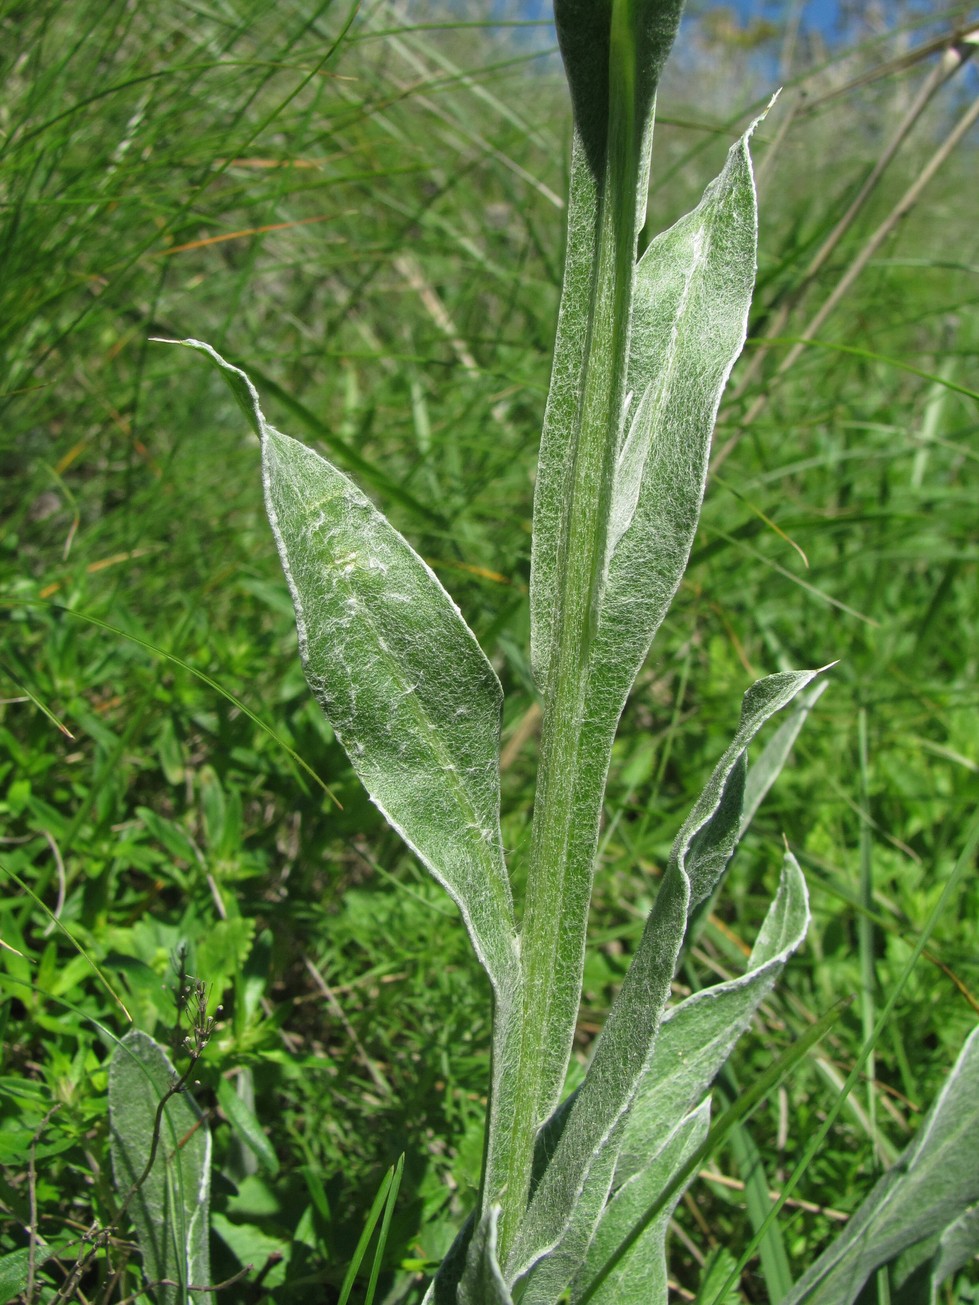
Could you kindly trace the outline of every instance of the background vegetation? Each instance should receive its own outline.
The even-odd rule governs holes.
[[[72,1300],[130,1300],[140,1281],[125,1224],[117,1227],[107,1147],[106,1059],[130,1020],[182,1053],[179,969],[208,983],[216,1027],[196,1076],[215,1136],[214,1275],[223,1280],[250,1266],[223,1300],[334,1301],[384,1171],[406,1153],[379,1299],[419,1301],[425,1269],[442,1255],[478,1180],[489,996],[453,910],[371,809],[307,692],[296,655],[292,612],[262,508],[257,449],[211,368],[148,337],[198,335],[250,369],[272,420],[353,472],[441,575],[496,664],[506,689],[504,834],[519,874],[532,792],[535,711],[527,661],[527,587],[533,472],[560,276],[568,107],[546,26],[487,22],[487,11],[319,0],[218,0],[204,6],[151,0],[3,1],[0,117],[0,598],[2,605],[0,1004],[0,1253],[27,1246],[29,1227],[60,1251],[37,1270],[33,1299],[56,1301],[88,1234],[105,1229]],[[815,918],[809,941],[718,1090],[731,1095],[834,1001],[861,994],[825,1042],[720,1154],[680,1208],[673,1242],[677,1300],[688,1298],[711,1251],[740,1248],[827,1110],[970,836],[979,774],[975,359],[979,350],[979,238],[974,218],[975,141],[961,125],[976,100],[976,72],[948,51],[969,17],[960,7],[807,34],[804,4],[751,23],[697,6],[661,95],[650,227],[655,232],[694,203],[738,130],[778,82],[787,89],[757,140],[762,219],[760,278],[750,335],[716,434],[717,466],[690,572],[624,719],[610,786],[580,1035],[583,1058],[636,941],[673,835],[735,724],[742,689],[769,670],[840,661],[786,772],[762,810],[680,980],[707,983],[746,948],[774,886],[783,833],[807,870]],[[971,873],[903,993],[864,1082],[741,1282],[739,1300],[766,1301],[776,1260],[799,1272],[900,1149],[939,1087],[979,1009],[979,883]],[[913,206],[875,246],[872,240],[960,123],[961,136]],[[867,199],[819,268],[812,259],[870,176]],[[855,259],[870,256],[824,322],[812,321]],[[870,177],[906,115],[913,125],[881,177]],[[976,1273],[949,1287],[949,1300],[979,1300]]]

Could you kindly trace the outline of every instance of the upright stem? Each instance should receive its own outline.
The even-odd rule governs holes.
[[[636,48],[633,24],[633,0],[613,0],[611,21],[609,134],[604,177],[599,191],[598,236],[591,276],[591,309],[567,490],[569,504],[558,552],[556,626],[543,710],[542,740],[526,901],[521,938],[524,983],[522,1024],[514,1066],[514,1107],[506,1150],[508,1171],[500,1199],[499,1255],[504,1264],[527,1204],[536,1134],[558,1099],[567,1067],[580,998],[585,933],[606,766],[595,766],[594,737],[589,749],[590,662],[606,565],[607,530],[625,396],[637,230],[637,189],[641,170],[641,142],[636,120]]]

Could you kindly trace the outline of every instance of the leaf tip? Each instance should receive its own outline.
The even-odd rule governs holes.
[[[759,124],[765,120],[783,91],[780,86],[771,96],[764,110],[753,119],[745,133],[745,140],[750,138]]]
[[[180,340],[152,337],[153,342],[179,345],[205,354],[222,372],[238,403],[259,439],[264,439],[267,431],[267,425],[261,410],[257,391],[246,373],[226,360],[209,343],[193,338],[188,338]]]

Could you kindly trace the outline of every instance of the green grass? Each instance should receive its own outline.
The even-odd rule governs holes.
[[[419,1301],[422,1272],[444,1252],[478,1179],[489,1020],[486,991],[454,912],[371,809],[307,693],[296,655],[291,609],[264,521],[257,458],[218,381],[147,337],[200,335],[249,368],[278,426],[314,443],[358,478],[438,571],[496,664],[507,691],[506,740],[531,710],[526,589],[533,471],[557,300],[568,123],[559,70],[509,29],[408,27],[391,11],[355,20],[341,4],[55,4],[0,7],[5,92],[0,143],[1,558],[0,861],[8,877],[0,905],[2,1252],[26,1246],[33,1201],[42,1238],[73,1243],[38,1271],[38,1300],[53,1301],[85,1230],[114,1216],[105,1106],[106,1058],[128,1021],[168,1042],[177,948],[223,1009],[198,1074],[215,1135],[215,1276],[253,1264],[232,1300],[336,1300],[384,1173],[406,1153],[380,1298]],[[711,486],[688,578],[625,715],[609,789],[579,1044],[585,1054],[638,936],[674,833],[733,728],[738,693],[764,672],[841,659],[775,790],[764,805],[679,982],[724,972],[758,924],[774,886],[783,832],[807,871],[815,916],[808,943],[733,1063],[734,1083],[747,1083],[811,1021],[849,993],[865,994],[747,1127],[773,1188],[791,1171],[858,1054],[867,1017],[886,1000],[960,852],[977,796],[976,411],[975,376],[979,250],[968,204],[976,147],[962,144],[789,371],[775,375],[790,346],[776,343],[739,394],[760,337],[864,178],[931,63],[819,100],[894,52],[878,41],[815,74],[798,114],[792,78],[761,139],[761,272],[750,337],[714,442],[733,447]],[[899,1152],[977,1018],[979,891],[974,875],[936,929],[875,1052],[874,1082],[855,1092],[799,1190],[780,1220],[789,1266],[797,1275],[845,1212],[872,1186],[877,1155]],[[686,67],[661,92],[651,230],[687,208],[751,109],[737,50],[715,51],[708,112]],[[778,338],[795,339],[964,108],[967,69],[940,92]],[[683,1290],[696,1290],[699,1255],[747,1244],[758,1196],[737,1189],[749,1151],[735,1141],[680,1208],[673,1268]],[[504,772],[504,836],[518,873],[528,834],[535,744],[531,733]],[[77,1299],[120,1300],[139,1287],[137,1265],[116,1245],[97,1254]],[[217,1103],[223,1078],[253,1107],[277,1159],[257,1157]],[[758,1261],[742,1277],[742,1300],[767,1299]]]

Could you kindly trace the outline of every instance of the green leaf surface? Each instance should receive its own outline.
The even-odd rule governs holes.
[[[631,1191],[628,1220],[620,1221],[624,1230],[637,1222],[658,1191],[664,1189],[684,1162],[684,1156],[670,1169],[659,1157],[677,1122],[698,1106],[761,1002],[768,996],[790,955],[803,941],[810,917],[804,878],[794,857],[786,855],[779,890],[760,931],[745,974],[692,995],[664,1015],[652,1053],[632,1103],[621,1124],[602,1142],[582,1192],[578,1195],[568,1227],[554,1251],[530,1277],[555,1292],[588,1238],[588,1219],[598,1218],[597,1229],[601,1228],[620,1192]],[[582,1282],[588,1282],[602,1265],[590,1248],[587,1259],[592,1268]],[[658,1180],[636,1180],[653,1165]],[[608,1245],[616,1248],[622,1239],[618,1232]],[[609,1188],[613,1200],[601,1214]]]
[[[217,1091],[218,1103],[235,1132],[255,1156],[266,1173],[275,1175],[279,1170],[278,1158],[260,1122],[245,1100],[238,1093],[233,1082],[223,1077],[219,1082]]]
[[[756,204],[747,135],[731,149],[723,174],[707,189],[700,206],[652,244],[637,265],[631,252],[628,294],[617,287],[622,273],[601,263],[606,231],[589,225],[586,198],[574,199],[595,184],[587,165],[573,159],[572,202],[585,205],[584,235],[570,215],[568,265],[536,491],[531,586],[532,648],[535,674],[545,696],[539,783],[528,893],[526,983],[537,1043],[531,1076],[539,1085],[535,1130],[554,1109],[563,1086],[578,1008],[589,902],[604,789],[617,720],[688,562],[703,496],[712,430],[723,387],[743,343],[755,270]],[[628,328],[601,302],[622,292],[630,303]],[[598,240],[598,251],[589,263],[588,248]],[[591,283],[594,305],[582,288]],[[502,1237],[508,1262],[511,1242]]]
[[[769,718],[783,708],[810,683],[817,671],[777,674],[755,684],[745,693],[738,730],[676,839],[662,883],[638,949],[600,1037],[588,1073],[568,1111],[557,1146],[536,1189],[507,1270],[509,1281],[524,1274],[544,1256],[539,1272],[565,1284],[601,1210],[614,1173],[623,1124],[647,1074],[690,913],[716,886],[739,837],[748,745]],[[808,916],[805,889],[794,861],[783,871],[783,886],[764,925],[753,960],[754,967],[771,965],[770,980],[804,934]],[[709,1014],[684,1017],[703,1024],[705,1040],[710,1026]],[[744,1000],[746,1023],[752,1008],[749,995]],[[722,1056],[710,1069],[711,1078],[723,1060]],[[670,1127],[683,1111],[669,1115]],[[739,982],[751,988],[748,976]]]
[[[932,1288],[933,1294],[939,1285],[979,1254],[979,1202],[967,1209],[942,1232],[932,1272]]]
[[[477,1222],[476,1211],[470,1214],[452,1243],[425,1295],[422,1305],[458,1305],[457,1293],[460,1280],[467,1267],[467,1260]],[[478,1248],[473,1254],[477,1260],[481,1253]],[[489,1206],[488,1213],[498,1207]]]
[[[31,1250],[28,1246],[0,1257],[0,1305],[5,1305],[19,1297],[26,1289],[30,1272]],[[33,1256],[35,1269],[39,1268],[49,1259],[62,1253],[73,1254],[73,1250],[63,1243],[58,1245],[40,1244],[35,1247]]]
[[[645,216],[656,85],[678,29],[682,0],[640,0],[628,7],[625,27],[613,33],[612,4],[605,0],[555,0],[555,25],[568,79],[574,113],[565,266],[550,385],[543,426],[535,492],[531,585],[531,653],[537,685],[545,692],[550,672],[555,632],[563,621],[560,572],[571,510],[569,495],[579,457],[581,406],[590,355],[612,370],[609,389],[621,394],[626,376],[613,374],[628,355],[635,238]],[[611,287],[601,284],[603,270],[599,256],[603,228],[611,225],[618,207],[631,235],[613,255],[624,262],[629,283],[622,339],[595,338],[596,295],[608,298]],[[617,441],[619,404],[615,404],[613,424],[601,434],[606,441]],[[613,39],[617,47],[614,61],[620,83],[610,95]],[[624,135],[635,157],[621,158]]]
[[[709,1102],[705,1101],[676,1125],[661,1144],[658,1138],[655,1156],[620,1185],[605,1209],[588,1249],[584,1264],[572,1289],[572,1302],[576,1301],[619,1247],[650,1204],[688,1160],[707,1135],[710,1118]],[[590,1297],[598,1305],[620,1305],[624,1302],[642,1301],[644,1305],[666,1305],[668,1294],[665,1244],[670,1218],[685,1189],[685,1184],[677,1188],[665,1205]]]
[[[585,365],[597,234],[599,185],[589,167],[580,135],[576,130],[572,145],[564,276],[548,396],[545,409],[535,483],[530,585],[531,659],[535,680],[542,695],[546,695],[550,680],[556,629],[560,619],[559,570],[562,536],[567,527],[568,495],[578,418],[582,372]]]
[[[769,791],[781,772],[810,712],[828,686],[828,681],[823,680],[816,683],[799,696],[786,716],[767,740],[761,752],[754,758],[746,779],[740,832],[743,836]]]
[[[938,1305],[938,1290],[942,1283],[968,1264],[970,1260],[979,1255],[979,1204],[973,1204],[943,1230],[939,1238],[937,1249],[930,1263],[929,1287],[930,1305]]]
[[[474,1230],[466,1261],[466,1266],[459,1284],[457,1295],[458,1305],[513,1305],[513,1299],[506,1284],[497,1257],[497,1231],[499,1212],[498,1207],[490,1207]]]
[[[309,684],[375,804],[458,904],[478,955],[499,994],[515,989],[517,965],[512,899],[503,856],[499,822],[499,739],[502,692],[495,674],[456,606],[428,566],[348,477],[316,453],[267,424],[251,381],[204,343],[182,342],[207,354],[220,368],[261,441],[267,509],[295,606],[301,655]]]
[[[732,1125],[728,1138],[730,1153],[744,1185],[744,1199],[747,1213],[753,1229],[758,1230],[765,1226],[759,1246],[760,1274],[769,1300],[782,1301],[794,1283],[781,1225],[776,1221],[767,1221],[772,1205],[772,1179],[768,1174],[764,1156],[747,1127],[739,1122]],[[722,1069],[720,1076],[726,1090],[734,1086],[733,1076]],[[725,1096],[729,1102],[732,1098],[729,1090]]]
[[[166,1280],[177,1285],[152,1287],[154,1298],[163,1305],[181,1305],[212,1300],[211,1292],[198,1290],[210,1283],[208,1210],[210,1185],[211,1139],[206,1122],[187,1092],[166,1096],[178,1077],[164,1050],[149,1035],[134,1029],[116,1046],[109,1069],[109,1100],[112,1162],[116,1186],[129,1210],[149,1284]],[[154,1151],[154,1136],[158,1128],[158,1140]]]
[[[289,1233],[270,1233],[263,1228],[247,1222],[237,1223],[217,1211],[212,1217],[213,1231],[236,1258],[240,1265],[260,1273],[263,1286],[270,1290],[282,1285],[286,1279],[295,1243]]]
[[[687,563],[703,497],[711,435],[723,388],[744,342],[756,263],[757,210],[748,143],[755,124],[731,149],[723,173],[709,186],[697,208],[652,242],[635,269],[632,329],[621,422],[606,435],[617,447],[596,663],[610,678],[623,702],[671,601]],[[587,222],[575,222],[575,213],[595,204],[595,186],[573,157],[566,277],[536,485],[531,593],[532,649],[538,684],[546,687],[555,635],[563,616],[557,579],[562,532],[567,530],[569,461],[590,304],[585,295],[595,234]]]
[[[785,707],[819,674],[819,669],[796,672],[782,672],[767,677],[753,684],[744,695],[738,729],[674,842],[664,881],[682,878],[689,882],[690,912],[713,891],[740,837],[742,804],[746,782],[746,754],[749,744],[768,720]],[[658,898],[647,927],[647,934],[654,934]]]
[[[591,172],[602,178],[606,169],[607,130],[610,114],[610,60],[612,36],[610,15],[613,7],[609,0],[554,0],[555,23],[572,99],[576,131],[582,142]],[[683,0],[635,0],[627,8],[625,37],[639,53],[633,90],[633,113],[639,123],[650,121],[657,82],[677,33]]]
[[[979,1200],[979,1028],[970,1034],[942,1090],[916,1136],[896,1164],[880,1180],[838,1238],[797,1283],[784,1305],[851,1305],[872,1273],[921,1241],[938,1236],[942,1247],[935,1261],[931,1292],[944,1275],[955,1271],[979,1246],[979,1222],[974,1208]]]
[[[838,1019],[848,1003],[843,1003],[832,1009],[811,1025],[786,1049],[760,1073],[736,1100],[723,1111],[704,1139],[645,1210],[624,1239],[615,1253],[582,1291],[581,1305],[591,1301],[600,1289],[605,1279],[671,1199],[677,1189],[682,1191],[704,1161],[725,1141],[733,1127],[749,1117],[753,1112],[785,1079],[788,1074],[826,1034]]]
[[[716,1305],[741,1305],[743,1299],[735,1285],[718,1294],[724,1286],[725,1282],[736,1268],[736,1260],[727,1248],[717,1247],[708,1257],[702,1271],[697,1301],[714,1301]]]
[[[709,1087],[761,1003],[769,995],[791,953],[803,942],[809,923],[808,899],[804,877],[794,856],[786,854],[779,889],[756,940],[745,974],[691,995],[664,1015],[650,1061],[627,1119],[615,1173],[616,1186],[627,1180],[647,1162],[654,1139],[664,1136],[671,1122],[691,1109]]]
[[[594,664],[605,694],[624,701],[686,569],[704,494],[711,437],[723,389],[744,343],[756,265],[757,209],[748,143],[755,124],[730,150],[723,172],[707,189],[698,207],[651,243],[636,269],[633,329],[625,393],[625,409],[616,465]]]

